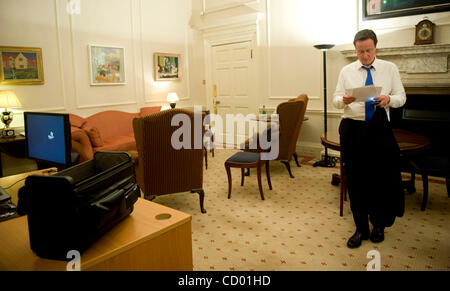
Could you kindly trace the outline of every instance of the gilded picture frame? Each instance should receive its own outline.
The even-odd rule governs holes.
[[[154,53],[154,71],[155,81],[177,81],[181,80],[181,54],[161,53]]]
[[[125,52],[123,47],[99,45],[92,45],[88,45],[89,58],[90,80],[91,85],[95,86],[98,85],[126,85],[125,66]]]
[[[42,49],[35,47],[24,47],[0,46],[0,85],[37,85],[44,84],[44,75],[42,53]]]
[[[439,12],[450,11],[450,2],[447,0],[429,0],[425,1],[421,0],[395,1],[371,0],[362,0],[362,11],[363,19],[366,20],[379,19],[397,17],[412,15],[425,14]]]

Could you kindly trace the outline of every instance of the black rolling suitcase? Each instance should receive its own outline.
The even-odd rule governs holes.
[[[60,260],[68,260],[67,253],[72,250],[83,252],[97,239],[133,211],[133,206],[140,195],[140,189],[136,182],[134,164],[129,154],[125,152],[97,152],[92,160],[80,164],[57,173],[51,176],[43,176],[33,175],[26,178],[25,185],[19,192],[19,213],[28,215],[29,236],[31,248],[39,257]]]

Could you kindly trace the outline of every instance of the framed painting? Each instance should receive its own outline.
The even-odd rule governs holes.
[[[124,48],[118,47],[109,46],[89,45],[89,61],[91,85],[122,85],[126,84],[125,78],[124,61]]]
[[[0,46],[0,85],[31,85],[44,84],[44,76],[42,56],[42,48],[24,47],[18,47]]]
[[[450,0],[429,0],[425,1],[421,0],[396,1],[376,0],[362,0],[362,14],[364,20],[378,19],[396,17],[411,15],[424,14],[432,13],[437,12],[450,11]]]
[[[178,54],[156,53],[154,55],[154,69],[155,81],[168,81],[181,80],[181,56]]]

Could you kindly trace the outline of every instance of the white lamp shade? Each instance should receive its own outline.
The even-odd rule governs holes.
[[[179,101],[179,99],[177,93],[172,92],[170,93],[169,93],[167,97],[167,101],[171,103],[175,103],[175,102]]]
[[[22,106],[20,102],[14,92],[5,90],[0,90],[0,107],[3,108],[20,107]]]

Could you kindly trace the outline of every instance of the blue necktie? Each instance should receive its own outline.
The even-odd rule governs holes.
[[[365,118],[366,122],[368,122],[373,118],[375,111],[375,106],[373,102],[374,101],[369,101],[365,102]],[[374,66],[367,67],[363,66],[361,67],[367,71],[367,76],[365,84],[365,86],[373,85],[373,79],[371,74],[371,70],[373,67]]]

